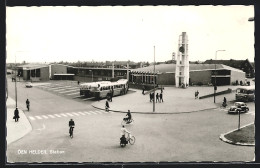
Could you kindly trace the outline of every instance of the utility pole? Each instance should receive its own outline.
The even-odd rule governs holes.
[[[16,52],[15,54],[15,94],[16,106],[17,109],[17,83],[16,80],[17,82],[16,75],[17,68],[16,59]]]
[[[153,81],[154,88],[153,95],[153,112],[155,112],[155,45],[154,47],[154,68]]]

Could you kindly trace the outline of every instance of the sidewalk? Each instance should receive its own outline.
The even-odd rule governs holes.
[[[6,113],[6,125],[7,133],[6,137],[7,145],[21,138],[31,131],[32,129],[32,127],[30,123],[22,110],[18,108],[20,117],[18,122],[15,122],[13,118],[14,114],[15,106],[15,101],[9,97],[7,100],[6,105],[7,110]]]
[[[113,97],[113,102],[109,102],[110,110],[116,112],[126,112],[129,110],[133,113],[160,114],[167,113],[165,114],[178,113],[187,113],[216,108],[220,107],[224,97],[226,97],[229,105],[230,105],[230,101],[235,101],[235,93],[233,92],[228,94],[216,96],[216,103],[214,103],[214,97],[211,97],[203,99],[195,99],[195,91],[199,90],[199,97],[209,94],[214,93],[213,87],[190,87],[186,89],[179,88],[173,87],[164,87],[163,94],[163,102],[159,103],[159,102],[155,103],[155,112],[153,112],[153,104],[150,100],[149,95],[143,95],[141,90],[134,89],[130,88],[128,94],[120,96]],[[99,101],[92,104],[93,107],[100,109],[105,109],[105,103],[106,99],[104,99]],[[223,91],[229,88],[233,90],[239,86],[219,86],[217,92]],[[157,90],[155,94],[158,93],[160,94],[160,90]]]

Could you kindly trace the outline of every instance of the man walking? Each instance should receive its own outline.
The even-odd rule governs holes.
[[[157,92],[156,97],[156,104],[158,99],[158,103],[159,101],[159,94]]]
[[[163,102],[163,95],[161,91],[160,96],[160,102]]]
[[[17,107],[14,112],[14,116],[13,119],[15,119],[15,122],[19,122],[18,121],[20,117],[19,116],[19,112]]]
[[[145,87],[144,85],[143,88],[142,93],[144,96]]]

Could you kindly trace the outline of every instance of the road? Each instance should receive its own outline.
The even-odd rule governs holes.
[[[146,114],[134,114],[133,117],[135,121],[133,125],[127,125],[126,127],[136,138],[136,143],[133,145],[127,145],[124,149],[119,146],[120,131],[122,118],[126,115],[122,113],[109,113],[93,108],[90,104],[95,100],[82,100],[85,98],[74,98],[79,95],[66,95],[66,90],[56,92],[55,88],[51,89],[52,84],[45,88],[38,86],[31,88],[25,88],[22,82],[18,82],[17,86],[18,90],[18,107],[24,110],[33,128],[31,132],[19,140],[8,145],[7,150],[7,158],[8,162],[154,162],[167,161],[172,162],[181,161],[185,162],[196,161],[251,161],[254,157],[254,147],[232,145],[224,142],[219,139],[220,134],[224,133],[237,128],[238,122],[238,115],[230,115],[225,111],[221,109],[203,111],[191,113],[177,114],[164,114],[160,115]],[[250,113],[241,115],[241,125],[245,125],[254,121],[254,104],[248,103],[250,109]],[[74,139],[69,138],[69,133],[68,122],[70,118],[74,119],[76,125],[74,131]],[[9,97],[14,98],[14,83],[8,81],[9,93]],[[30,112],[25,111],[25,101],[28,96],[31,103],[31,108]]]

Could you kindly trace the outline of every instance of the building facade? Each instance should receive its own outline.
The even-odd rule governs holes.
[[[217,64],[215,70],[215,65],[211,64],[190,64],[189,71],[189,79],[188,85],[212,85],[217,84],[217,86],[226,85],[230,85],[237,81],[245,81],[245,72],[222,64]],[[176,64],[160,64],[155,66],[155,73],[153,73],[153,66],[131,70],[130,77],[129,83],[130,82],[137,84],[144,84],[151,85],[155,80],[155,84],[162,85],[176,85],[176,80],[175,72]]]

